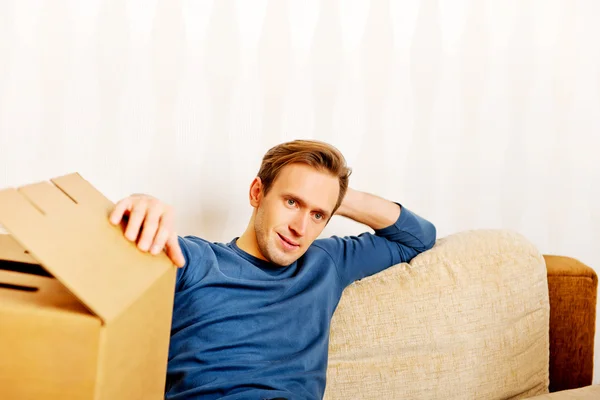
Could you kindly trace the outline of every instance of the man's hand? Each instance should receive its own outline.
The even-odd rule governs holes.
[[[160,253],[166,247],[167,254],[174,264],[181,268],[186,262],[178,242],[178,237],[174,230],[174,213],[171,207],[165,204],[153,197],[147,195],[135,194],[120,200],[116,205],[109,217],[111,223],[115,225],[119,225],[125,216],[129,214],[129,218],[125,232],[125,237],[134,243],[139,238],[137,245],[139,249],[145,252],[150,250],[151,254],[156,255]]]

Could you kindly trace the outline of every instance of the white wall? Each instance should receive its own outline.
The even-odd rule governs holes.
[[[179,233],[199,235],[222,242],[242,233],[251,211],[246,195],[263,153],[277,142],[297,138],[316,138],[332,142],[345,153],[354,170],[351,186],[396,200],[435,222],[440,236],[475,228],[510,228],[527,235],[543,252],[573,256],[600,270],[600,169],[596,158],[600,145],[600,3],[596,0],[430,0],[412,1],[224,0],[218,1],[179,0],[0,0],[0,187],[20,185],[77,170],[115,201],[132,192],[150,192],[177,207]],[[362,231],[362,226],[337,219],[325,233],[350,234]],[[596,368],[595,382],[600,382],[600,368]]]

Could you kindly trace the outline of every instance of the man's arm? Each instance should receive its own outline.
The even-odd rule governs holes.
[[[382,229],[391,225],[398,220],[401,212],[401,206],[395,203],[377,196],[367,193],[358,191],[348,188],[347,192],[341,205],[335,215],[340,215],[366,225],[375,230]]]
[[[389,267],[402,262],[408,262],[418,254],[432,248],[436,239],[436,229],[433,224],[401,205],[370,194],[349,189],[340,208],[336,211],[336,215],[342,215],[369,226],[374,230],[374,234],[366,232],[358,236],[334,237],[316,240],[314,244],[327,252],[333,260],[338,270],[341,282],[344,287],[355,281],[374,274]]]

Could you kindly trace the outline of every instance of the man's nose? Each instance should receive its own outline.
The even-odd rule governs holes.
[[[306,213],[297,213],[299,214],[295,217],[290,225],[290,229],[298,236],[304,236],[306,232],[306,230],[308,223],[309,215]]]

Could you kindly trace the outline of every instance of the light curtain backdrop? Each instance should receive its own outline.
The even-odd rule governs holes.
[[[597,156],[600,145],[600,3],[596,0],[353,0],[214,0],[0,0],[0,187],[15,186],[78,171],[114,201],[136,191],[152,194],[175,206],[179,234],[197,234],[213,241],[227,241],[241,234],[249,218],[248,189],[266,149],[280,142],[297,138],[314,138],[331,142],[343,152],[354,171],[351,186],[390,198],[434,221],[440,237],[466,229],[505,228],[520,231],[546,253],[574,256],[600,271],[600,169]],[[324,234],[358,234],[367,228],[340,218],[333,220]],[[595,382],[600,382],[600,354],[597,350]]]

